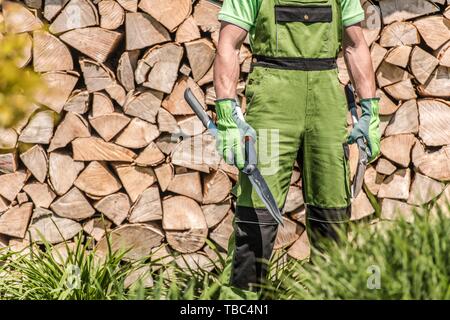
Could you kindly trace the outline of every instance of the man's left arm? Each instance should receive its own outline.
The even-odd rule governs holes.
[[[351,81],[355,88],[358,96],[360,99],[360,103],[362,110],[362,115],[358,123],[354,128],[348,138],[348,143],[353,143],[360,137],[364,137],[368,145],[370,152],[370,160],[372,161],[380,154],[380,140],[381,136],[379,128],[379,98],[376,97],[376,86],[375,77],[370,52],[365,40],[360,23],[358,23],[350,26],[345,27],[343,44],[344,56]]]

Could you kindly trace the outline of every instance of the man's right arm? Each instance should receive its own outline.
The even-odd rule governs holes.
[[[240,73],[239,56],[240,48],[247,35],[247,31],[233,24],[225,22],[222,22],[219,38],[219,41],[214,64],[214,85],[217,99],[234,99],[236,96],[236,88]]]

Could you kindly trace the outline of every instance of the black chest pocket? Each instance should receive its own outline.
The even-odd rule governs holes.
[[[278,23],[301,22],[305,23],[324,22],[332,22],[332,5],[320,6],[315,6],[307,5],[303,6],[283,5],[284,6],[278,5],[275,8],[275,14],[276,22]]]

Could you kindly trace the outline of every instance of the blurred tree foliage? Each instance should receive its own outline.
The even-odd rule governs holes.
[[[14,126],[20,120],[24,117],[34,101],[34,97],[37,91],[42,88],[43,84],[38,74],[28,67],[22,68],[18,68],[19,61],[22,57],[23,48],[25,44],[25,38],[15,35],[3,35],[1,24],[0,27],[0,128],[6,128]]]

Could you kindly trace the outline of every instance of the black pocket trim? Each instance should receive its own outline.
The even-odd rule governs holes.
[[[322,22],[332,22],[332,6],[275,6],[276,22],[303,22],[307,23]]]

